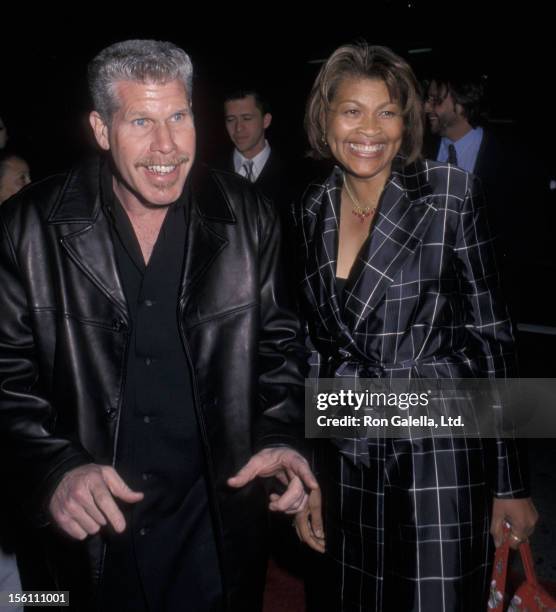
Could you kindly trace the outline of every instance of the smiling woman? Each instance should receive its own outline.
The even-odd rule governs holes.
[[[345,170],[352,176],[352,180],[373,178],[384,183],[390,173],[391,163],[401,147],[403,132],[403,118],[397,101],[392,100],[384,81],[372,79],[351,78],[343,80],[337,90],[333,104],[327,116],[326,129],[326,138],[332,156],[341,163]]]
[[[458,168],[421,159],[422,107],[418,85],[409,65],[389,49],[364,45],[337,48],[318,74],[307,105],[306,127],[314,155],[332,159],[337,165],[325,180],[309,186],[294,214],[299,235],[300,297],[315,350],[314,361],[322,378],[485,378],[511,376],[515,370],[512,329],[500,291],[481,189],[474,178]],[[529,536],[537,516],[528,494],[517,448],[513,440],[489,442],[451,437],[439,438],[387,439],[379,429],[372,438],[332,439],[316,449],[316,473],[321,474],[326,532],[322,539],[319,492],[312,492],[309,507],[296,518],[297,531],[307,544],[324,553],[327,579],[318,582],[326,610],[371,610],[456,611],[485,609],[492,541],[488,532],[499,538],[503,518],[509,521],[518,540]]]

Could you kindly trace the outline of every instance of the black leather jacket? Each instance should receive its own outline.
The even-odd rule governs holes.
[[[40,524],[49,522],[44,512],[51,494],[67,470],[91,462],[114,465],[125,370],[129,320],[107,220],[99,198],[99,163],[95,159],[64,176],[54,177],[27,188],[0,208],[0,407],[0,429],[9,458],[19,475],[22,503]],[[305,351],[299,340],[299,320],[287,304],[279,260],[280,240],[275,213],[246,182],[231,174],[196,168],[191,175],[193,199],[188,230],[186,257],[179,305],[181,335],[194,377],[196,407],[209,471],[210,492],[228,609],[248,610],[246,593],[257,589],[256,579],[264,573],[261,532],[266,523],[266,498],[259,482],[235,491],[225,483],[260,447],[276,444],[298,445],[302,409]],[[102,570],[104,544],[99,536],[90,537],[85,544],[67,541],[67,550],[58,535],[60,589],[69,574],[93,595]]]

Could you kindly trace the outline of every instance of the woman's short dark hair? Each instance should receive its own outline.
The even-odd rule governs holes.
[[[319,158],[330,158],[331,154],[325,141],[326,127],[326,115],[341,82],[347,78],[365,78],[383,81],[388,89],[391,99],[401,107],[404,124],[404,133],[400,152],[407,157],[407,163],[414,161],[421,154],[423,135],[423,121],[422,98],[419,84],[409,64],[402,58],[386,47],[369,45],[365,43],[358,43],[341,46],[334,52],[322,67],[313,85],[307,104],[304,122],[311,148],[311,156]]]

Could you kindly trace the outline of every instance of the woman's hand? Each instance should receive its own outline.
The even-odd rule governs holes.
[[[299,512],[295,515],[294,524],[299,539],[313,549],[321,553],[325,553],[325,541],[322,516],[322,500],[320,488],[317,488],[310,491],[307,505]]]
[[[504,499],[494,498],[493,505],[491,528],[490,532],[494,539],[496,547],[500,546],[503,541],[503,525],[505,521],[510,524],[511,530],[509,541],[511,547],[517,549],[520,543],[527,540],[533,532],[538,519],[538,514],[534,505],[530,497],[519,499]]]

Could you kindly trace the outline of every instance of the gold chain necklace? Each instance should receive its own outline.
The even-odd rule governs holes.
[[[345,173],[343,179],[344,185],[347,193],[352,202],[352,212],[360,221],[362,223],[375,212],[378,204],[378,199],[375,206],[362,206],[357,199],[351,190],[347,181]]]

